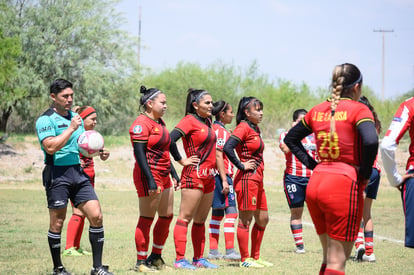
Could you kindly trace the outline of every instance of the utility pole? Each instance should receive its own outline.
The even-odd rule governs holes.
[[[382,33],[382,91],[381,98],[383,102],[384,100],[385,82],[385,33],[394,32],[394,30],[377,29],[375,29],[372,31]]]
[[[138,61],[137,59],[138,63],[138,75],[140,72],[140,61],[141,57],[140,59],[141,51],[141,4],[139,7],[139,17],[138,34]]]

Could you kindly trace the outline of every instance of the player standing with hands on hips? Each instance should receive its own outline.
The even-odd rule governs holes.
[[[312,173],[312,171],[299,161],[292,153],[284,142],[284,138],[288,132],[284,132],[280,135],[279,142],[279,148],[285,153],[286,163],[286,167],[283,180],[284,186],[284,190],[291,214],[290,221],[290,227],[295,242],[296,248],[295,252],[300,254],[305,252],[303,239],[302,218],[303,211],[306,194],[306,188],[310,177]],[[308,154],[312,156],[317,161],[317,157],[315,139],[314,134],[310,134],[301,141]],[[306,114],[308,112],[304,109],[296,109],[293,114],[293,120],[292,127],[299,123]]]
[[[171,133],[171,143],[170,150],[175,160],[184,166],[181,175],[181,200],[180,209],[174,229],[174,241],[176,252],[176,259],[174,264],[176,268],[185,269],[208,268],[218,268],[218,266],[211,263],[203,257],[205,241],[205,224],[212,202],[214,193],[215,183],[214,177],[216,165],[216,149],[215,151],[216,137],[211,125],[210,115],[212,115],[213,103],[212,98],[208,91],[201,89],[192,89],[190,88],[187,95],[185,112],[185,116],[175,127]],[[192,265],[185,259],[188,225],[193,220],[191,235],[194,253]],[[187,159],[182,159],[177,147],[176,143],[181,137]]]
[[[241,258],[240,267],[253,268],[260,268],[269,266],[273,266],[273,264],[260,258],[260,251],[265,229],[269,219],[266,195],[263,185],[263,179],[264,163],[263,158],[264,144],[258,124],[262,121],[263,115],[263,103],[255,97],[242,97],[239,102],[236,118],[236,127],[231,136],[226,143],[223,150],[231,162],[238,168],[234,180],[234,185],[238,204],[239,214],[239,221],[237,231],[237,236]],[[255,223],[251,233],[251,251],[249,255],[249,228],[254,216]],[[237,151],[238,159],[237,157],[234,150]]]
[[[84,130],[83,121],[79,115],[71,111],[74,94],[71,83],[64,79],[57,79],[50,85],[50,95],[53,102],[52,106],[39,117],[36,122],[36,131],[40,144],[45,156],[45,165],[42,175],[48,203],[50,222],[48,234],[48,241],[54,267],[53,274],[58,275],[66,275],[70,274],[62,264],[60,253],[61,245],[61,233],[67,210],[68,198],[87,218],[90,224],[89,231],[89,238],[92,249],[93,267],[90,274],[111,275],[107,266],[102,265],[102,255],[104,243],[104,234],[103,219],[98,198],[88,177],[81,170],[78,145],[77,141],[79,136]]]
[[[66,240],[66,247],[63,253],[64,256],[74,256],[91,255],[91,253],[85,250],[80,247],[80,242],[82,235],[84,227],[84,223],[85,217],[80,210],[72,205],[72,215],[68,223],[67,229]],[[84,127],[86,131],[95,129],[97,122],[97,116],[96,112],[94,108],[90,106],[84,106],[80,107],[78,106],[74,108],[74,112],[78,113],[82,119],[84,124]],[[81,166],[83,170],[88,176],[93,187],[95,183],[95,175],[94,162],[93,157],[85,156],[80,153]],[[104,161],[108,159],[110,154],[108,150],[102,149],[99,153],[100,159]]]
[[[135,271],[146,272],[153,272],[157,269],[165,269],[165,263],[161,256],[162,251],[169,233],[169,227],[173,217],[173,199],[174,191],[170,177],[170,172],[175,186],[179,180],[174,168],[171,164],[169,147],[171,141],[170,136],[162,117],[167,109],[167,103],[166,96],[163,92],[156,88],[148,89],[142,85],[140,91],[142,95],[140,99],[140,105],[144,110],[135,120],[129,130],[130,137],[133,148],[135,160],[136,160],[133,173],[134,183],[138,194],[139,204],[139,217],[135,232],[135,241],[137,253],[137,261],[135,267]],[[156,213],[158,213],[158,218],[153,230],[153,245],[151,255],[147,258],[149,244],[150,230],[152,224]]]
[[[334,68],[332,79],[332,95],[330,100],[317,105],[308,112],[300,123],[291,129],[285,138],[285,143],[301,162],[314,171],[307,186],[306,199],[307,205],[323,249],[323,258],[319,274],[345,274],[346,261],[349,257],[358,234],[363,208],[363,192],[369,180],[378,148],[378,138],[372,113],[364,104],[357,102],[361,95],[362,85],[362,74],[354,64],[345,63]],[[320,160],[319,164],[307,153],[300,141],[313,132],[315,134],[318,156]]]

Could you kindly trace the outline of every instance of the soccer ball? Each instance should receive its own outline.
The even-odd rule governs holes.
[[[99,151],[103,149],[104,145],[104,140],[101,134],[94,130],[89,130],[84,132],[79,136],[78,141],[79,150],[82,155],[88,157],[93,157],[99,155]]]

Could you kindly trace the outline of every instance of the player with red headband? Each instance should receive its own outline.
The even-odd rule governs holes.
[[[74,256],[91,255],[92,253],[85,250],[80,247],[80,241],[82,236],[84,225],[85,217],[80,210],[72,205],[72,215],[68,223],[66,238],[66,245],[65,249],[63,253],[64,256]],[[78,113],[83,120],[85,130],[94,130],[96,126],[97,122],[97,116],[96,112],[94,108],[89,106],[84,106],[80,107],[78,106],[74,108],[74,112]],[[90,179],[92,186],[94,186],[95,180],[95,176],[94,161],[92,157],[88,157],[84,156],[80,153],[81,166],[84,172]],[[110,154],[108,150],[104,149],[99,153],[100,159],[104,161],[108,159]]]

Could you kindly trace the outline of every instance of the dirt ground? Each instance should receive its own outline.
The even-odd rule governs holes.
[[[43,154],[39,147],[36,139],[31,137],[26,137],[24,141],[12,141],[5,143],[0,143],[0,183],[10,183],[14,184],[25,183],[41,183],[41,172],[43,168]],[[111,154],[109,159],[105,162],[95,158],[95,163],[97,176],[97,180],[102,183],[111,184],[132,184],[132,171],[134,163],[132,147],[128,145],[119,147],[107,148]],[[275,140],[266,140],[264,156],[265,162],[265,184],[281,184],[283,171],[285,163],[284,156],[278,147],[278,142]],[[177,163],[173,165],[179,170],[179,166]]]
[[[27,188],[29,186],[41,188],[41,172],[43,168],[43,154],[35,137],[25,137],[24,140],[15,141],[10,139],[5,143],[0,143],[0,183],[8,183]],[[109,159],[104,162],[95,157],[95,167],[97,180],[100,184],[109,185],[116,185],[118,189],[124,186],[126,188],[133,187],[132,176],[134,161],[131,145],[112,147],[107,148],[111,154]],[[265,149],[264,153],[265,167],[265,185],[281,185],[285,163],[284,155],[278,147],[278,142],[276,139],[270,140],[265,140]],[[397,157],[400,173],[404,173],[405,163],[408,157],[408,144],[400,144],[397,153]],[[176,162],[174,165],[179,172],[181,168]],[[385,175],[380,181],[387,181]],[[380,166],[382,164],[380,156],[379,157]]]

